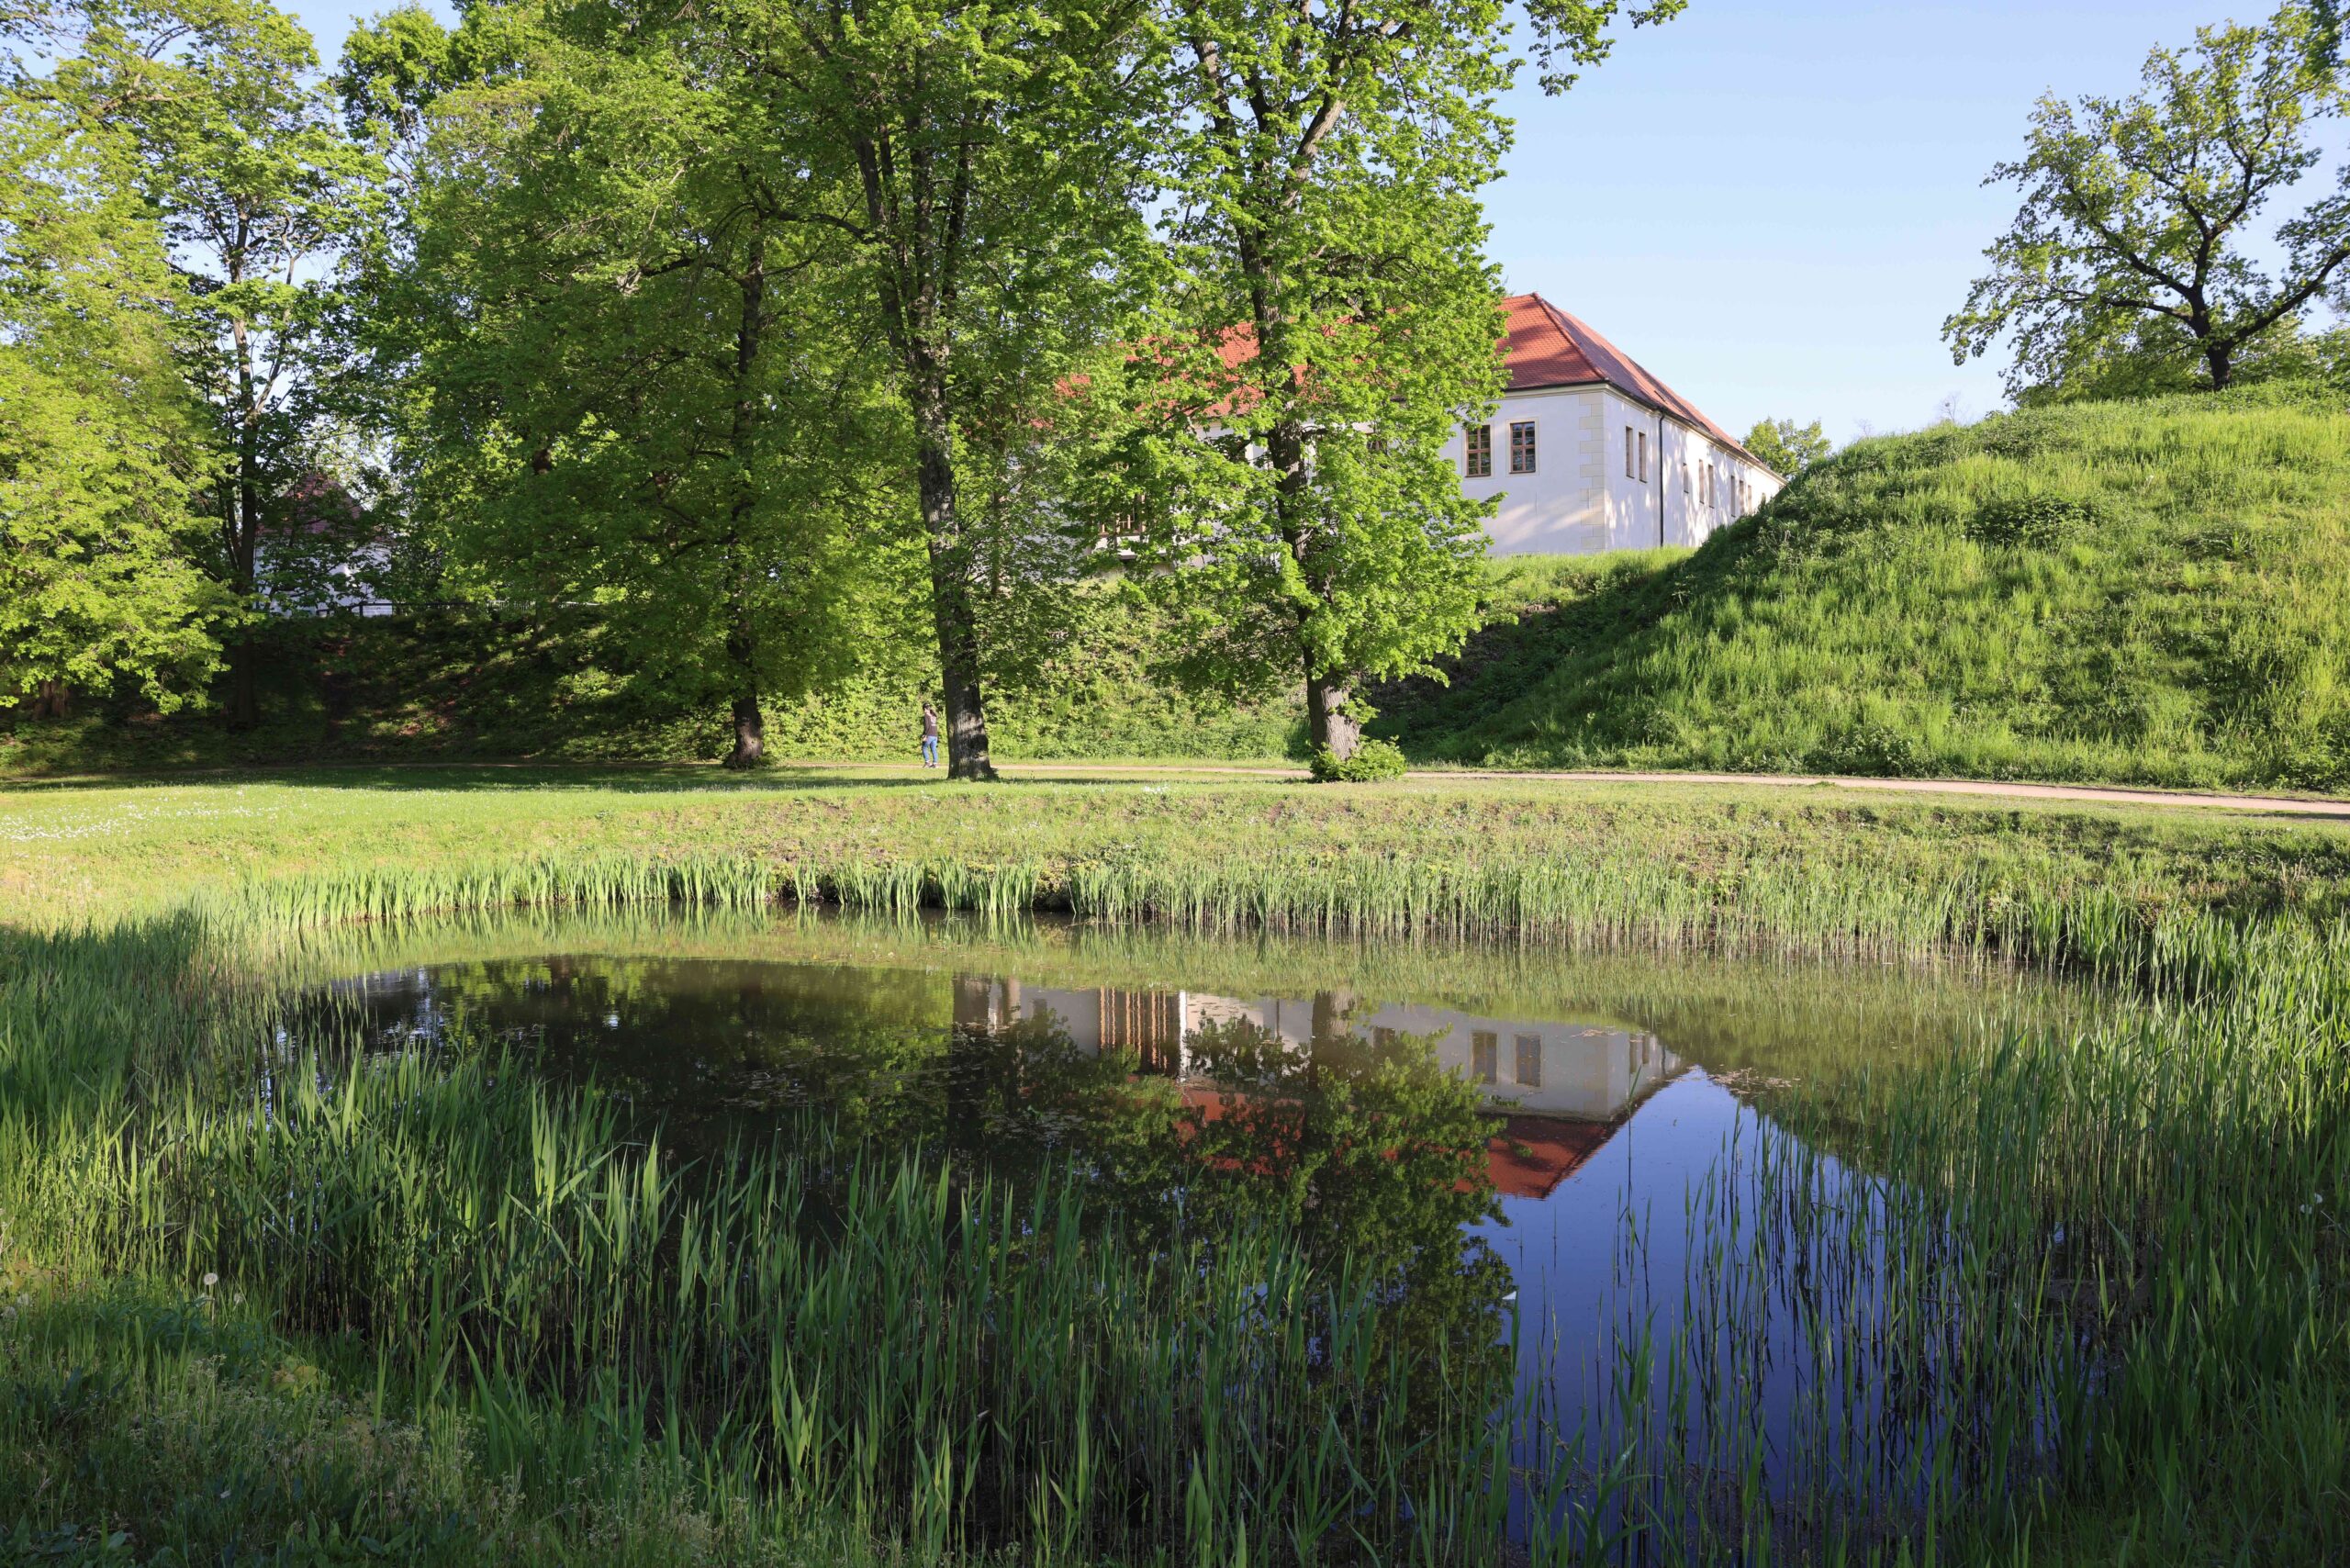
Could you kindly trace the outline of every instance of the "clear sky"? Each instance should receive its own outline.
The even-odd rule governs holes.
[[[1503,177],[1489,192],[1493,252],[1512,291],[1537,290],[1598,330],[1738,435],[1763,415],[1822,419],[1833,439],[1923,425],[1951,396],[1969,419],[2002,403],[1998,364],[1953,364],[1938,333],[2015,205],[2012,191],[1980,186],[1991,164],[2020,151],[2029,109],[2041,93],[2127,93],[2150,46],[2188,44],[2199,25],[2266,17],[2270,0],[1695,0],[1674,22],[1622,35],[1610,60],[1557,99],[1527,85],[1510,98],[1518,135]],[[354,16],[373,14],[389,1],[293,0],[330,61]]]

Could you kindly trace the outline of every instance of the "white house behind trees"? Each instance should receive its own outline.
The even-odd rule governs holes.
[[[1532,293],[1506,298],[1508,387],[1489,420],[1465,428],[1451,450],[1468,495],[1502,498],[1489,529],[1493,554],[1589,554],[1616,549],[1699,543],[1716,529],[1756,510],[1782,487],[1784,480],[1678,394],[1580,320]]]

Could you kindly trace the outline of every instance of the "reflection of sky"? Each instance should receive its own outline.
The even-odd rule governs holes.
[[[1654,1093],[1557,1189],[1544,1198],[1502,1198],[1500,1217],[1478,1228],[1511,1269],[1518,1288],[1520,1382],[1548,1387],[1564,1428],[1573,1430],[1581,1416],[1604,1407],[1595,1381],[1603,1372],[1626,1286],[1619,1254],[1627,1242],[1626,1208],[1640,1219],[1639,1274],[1648,1282],[1679,1282],[1688,1271],[1689,1238],[1683,1222],[1684,1195],[1710,1171],[1734,1133],[1752,1129],[1755,1114],[1701,1072],[1691,1070]],[[1672,1334],[1678,1299],[1668,1291],[1650,1303],[1659,1340]]]

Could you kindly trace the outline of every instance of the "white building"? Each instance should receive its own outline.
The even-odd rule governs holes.
[[[1701,543],[1714,530],[1756,510],[1781,488],[1785,481],[1688,402],[1583,323],[1533,293],[1506,298],[1508,386],[1490,421],[1467,428],[1451,448],[1467,494],[1501,502],[1489,528],[1493,554],[1571,554]]]

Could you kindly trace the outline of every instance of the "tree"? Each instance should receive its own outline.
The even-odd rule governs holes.
[[[991,778],[984,694],[988,605],[986,509],[967,505],[964,442],[980,421],[1001,426],[1011,409],[1028,426],[1052,410],[1064,368],[1104,330],[1137,230],[1135,184],[1151,80],[1140,0],[722,0],[680,16],[677,26],[713,72],[742,79],[778,157],[764,163],[755,200],[765,219],[782,228],[819,230],[845,248],[845,264],[829,274],[836,307],[886,346],[889,391],[902,411],[900,465],[914,500],[907,530],[927,562],[927,608],[940,663],[951,777]]]
[[[822,291],[839,242],[828,230],[781,224],[764,202],[775,172],[757,106],[664,38],[621,41],[574,35],[562,16],[480,86],[442,95],[422,173],[411,284],[416,379],[424,390],[422,488],[455,557],[498,590],[541,602],[594,603],[638,667],[681,693],[717,698],[730,715],[733,767],[763,760],[765,702],[835,675],[911,588],[903,547],[887,525],[907,509],[882,460],[901,417],[874,389],[881,375],[872,347]]]
[[[192,381],[214,410],[226,458],[211,487],[222,577],[251,616],[258,610],[259,554],[278,502],[304,472],[310,392],[323,369],[335,363],[333,258],[341,242],[365,221],[382,174],[375,161],[341,134],[318,77],[314,44],[299,25],[263,0],[142,0],[127,6],[91,5],[81,53],[57,69],[59,93],[90,122],[121,128],[137,150],[136,184],[161,217],[171,255],[185,273],[200,348],[189,355]],[[232,647],[229,721],[239,727],[256,722],[255,646],[248,629]]]
[[[1426,671],[1475,626],[1484,509],[1466,499],[1445,450],[1461,420],[1488,410],[1503,386],[1497,278],[1481,256],[1485,230],[1476,192],[1495,173],[1509,133],[1494,103],[1511,77],[1504,7],[1494,0],[1382,0],[1309,7],[1266,0],[1166,0],[1176,93],[1163,136],[1172,281],[1139,364],[1148,384],[1136,399],[1163,428],[1138,440],[1122,469],[1154,491],[1163,591],[1191,623],[1192,666],[1223,679],[1279,669],[1304,684],[1311,744],[1343,760],[1355,747],[1363,713],[1353,694],[1359,679]],[[1550,88],[1573,80],[1551,68],[1561,52],[1584,63],[1603,57],[1617,5],[1538,2],[1528,8]],[[1680,8],[1671,0],[1630,12],[1635,23],[1659,20]]]
[[[160,230],[129,180],[133,151],[117,130],[87,120],[45,80],[20,72],[0,90],[0,699],[32,692],[37,711],[62,711],[68,689],[131,686],[166,711],[200,696],[218,657],[213,623],[230,608],[199,566],[207,531],[196,494],[211,457],[200,409],[190,397],[174,358],[186,303],[166,262]]]
[[[1833,442],[1824,435],[1822,422],[1816,420],[1807,426],[1798,426],[1792,419],[1765,419],[1757,421],[1744,439],[1744,448],[1785,478],[1791,478],[1832,452]]]
[[[2010,230],[1985,252],[1992,267],[1942,329],[1959,364],[2012,340],[2011,392],[2053,383],[2125,342],[2174,353],[2212,389],[2230,385],[2247,349],[2319,299],[2350,264],[2350,162],[2338,169],[2333,192],[2316,197],[2273,230],[2283,270],[2273,278],[2244,252],[2260,214],[2324,160],[2311,129],[2343,113],[2344,80],[2328,20],[2307,4],[2288,4],[2266,26],[2201,28],[2192,51],[2154,49],[2142,73],[2144,91],[2128,98],[2041,99],[2022,158],[1997,165],[1986,184],[2015,184],[2025,198]]]

